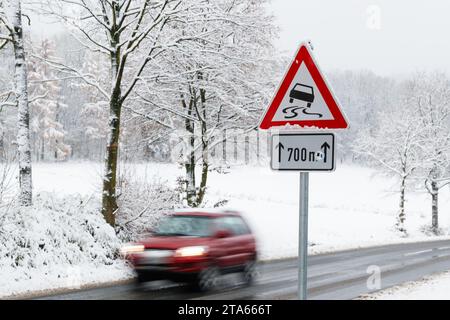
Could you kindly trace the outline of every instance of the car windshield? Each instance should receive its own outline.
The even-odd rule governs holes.
[[[175,215],[171,215],[163,219],[158,225],[154,231],[154,235],[159,236],[187,236],[202,237],[206,237],[211,235],[211,218],[202,216],[193,216]]]
[[[308,86],[300,84],[297,84],[294,88],[294,90],[304,92],[310,94],[312,94],[312,88]]]

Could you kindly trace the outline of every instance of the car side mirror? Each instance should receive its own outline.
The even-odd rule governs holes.
[[[215,234],[215,237],[220,239],[222,238],[226,238],[231,236],[231,232],[229,230],[223,229],[218,230]]]

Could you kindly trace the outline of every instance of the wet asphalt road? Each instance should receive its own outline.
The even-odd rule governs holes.
[[[438,272],[450,270],[450,240],[441,241],[384,246],[345,251],[309,257],[308,282],[310,299],[352,299],[366,293],[377,291],[373,288],[369,289],[367,285],[368,278],[373,274],[368,274],[368,269],[381,268],[381,289],[413,280],[420,280],[423,276]],[[107,300],[128,299],[142,300],[153,299],[222,299],[226,300],[243,299],[295,299],[297,290],[297,259],[290,259],[259,264],[258,270],[259,275],[255,284],[250,287],[246,287],[239,283],[239,275],[228,275],[223,277],[214,291],[204,294],[192,292],[187,287],[164,282],[150,283],[138,289],[132,284],[122,285],[84,290],[39,298],[44,299],[103,299]]]

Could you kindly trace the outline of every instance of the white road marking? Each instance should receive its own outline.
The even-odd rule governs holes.
[[[418,255],[424,253],[431,252],[434,250],[432,249],[429,249],[420,251],[409,253],[404,254],[404,256],[409,256]]]

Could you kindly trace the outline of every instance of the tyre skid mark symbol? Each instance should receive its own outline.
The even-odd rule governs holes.
[[[302,113],[306,115],[317,116],[318,118],[322,118],[324,116],[320,113],[310,112],[308,112],[309,108],[306,107],[292,106],[291,107],[287,107],[283,108],[282,112],[285,114],[287,114],[283,117],[286,119],[290,119],[295,118],[299,116],[298,110],[301,110]],[[289,111],[291,114],[292,115],[288,115]]]

